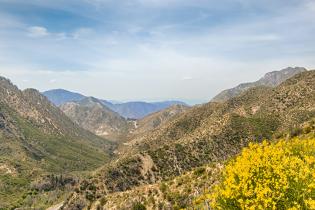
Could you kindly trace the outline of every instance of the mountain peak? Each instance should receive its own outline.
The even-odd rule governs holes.
[[[51,102],[57,106],[59,106],[67,102],[74,101],[78,101],[84,98],[85,98],[85,96],[79,93],[73,92],[67,90],[61,89],[52,89],[54,90],[50,90],[43,92],[43,96],[44,94]]]
[[[35,95],[40,97],[44,97],[43,96],[37,89],[32,88],[28,88],[24,90],[23,89],[23,93],[25,93]]]
[[[279,85],[279,84],[287,79],[288,79],[296,74],[307,71],[308,70],[303,67],[288,67],[279,71],[274,71],[266,73],[261,79],[257,81],[257,83],[262,85],[271,86],[273,87]]]
[[[0,76],[0,85],[4,88],[11,89],[17,91],[18,89],[18,87],[11,82],[12,81],[7,78]]]
[[[5,77],[1,76],[0,77],[0,81],[6,81],[11,83],[11,81]]]
[[[288,74],[296,72],[298,73],[302,72],[307,71],[307,69],[303,67],[287,67],[287,68],[277,71],[275,71],[269,72],[264,75],[264,77],[269,77],[267,76],[273,75],[279,73]]]
[[[79,101],[75,102],[68,102],[60,106],[60,109],[74,122],[86,129],[97,135],[101,136],[115,140],[118,135],[123,135],[127,130],[128,124],[127,120],[126,120],[117,113],[113,111],[103,104],[99,99],[92,97],[86,97]]]
[[[303,67],[288,67],[286,68],[278,71],[274,71],[266,73],[263,77],[258,80],[254,82],[242,83],[235,87],[230,89],[225,90],[220,93],[214,97],[211,101],[214,102],[224,102],[231,98],[232,98],[246,91],[247,89],[259,86],[264,86],[273,87],[277,86],[286,80],[290,78],[299,73],[307,71],[307,69]]]

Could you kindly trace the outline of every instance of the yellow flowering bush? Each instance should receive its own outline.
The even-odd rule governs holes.
[[[211,204],[214,209],[311,209],[315,209],[315,139],[301,140],[296,138],[288,141],[282,140],[275,143],[269,143],[266,141],[260,144],[250,144],[249,147],[245,148],[239,156],[227,164],[223,172],[223,181],[214,189],[213,193],[203,195],[200,203],[206,203],[211,200]]]

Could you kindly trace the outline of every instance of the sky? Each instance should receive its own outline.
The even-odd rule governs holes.
[[[154,101],[170,99],[177,99],[192,103],[199,103],[208,101],[223,89],[232,87],[242,82],[255,81],[269,71],[278,70],[291,66],[302,66],[310,69],[315,68],[315,0],[147,0],[0,0],[0,75],[7,77],[22,89],[31,87],[41,91],[58,88],[62,88],[105,99],[122,101],[139,100]]]

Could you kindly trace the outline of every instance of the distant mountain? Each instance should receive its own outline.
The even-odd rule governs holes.
[[[0,187],[0,209],[14,209],[22,206],[27,207],[31,207],[27,194],[34,190],[33,181],[39,181],[44,176],[51,174],[55,175],[96,169],[99,166],[108,160],[114,145],[109,141],[101,138],[81,128],[70,120],[61,110],[56,107],[35,89],[28,89],[21,91],[6,78],[0,77],[0,185],[6,187]],[[37,207],[46,202],[46,205],[54,200],[50,198],[37,187],[37,196],[42,197],[36,204]],[[36,196],[34,193],[34,200]]]
[[[71,119],[79,125],[84,128],[92,132],[97,135],[113,139],[116,139],[120,135],[126,134],[128,131],[129,124],[127,120],[119,115],[119,114],[113,111],[103,104],[103,102],[95,98],[91,97],[86,97],[81,100],[76,102],[68,102],[60,106],[60,109]]]
[[[59,106],[67,102],[76,101],[82,100],[82,99],[86,97],[87,96],[82,95],[82,94],[69,91],[62,89],[55,89],[53,90],[49,90],[42,93],[44,95],[54,104],[57,106]]]
[[[150,114],[161,110],[177,104],[186,105],[184,102],[178,101],[169,101],[155,102],[151,103],[138,101],[139,102],[132,102],[120,103],[116,101],[112,101],[100,99],[97,99],[100,101],[106,106],[115,112],[126,118],[139,119],[144,117]],[[76,102],[81,100],[87,96],[77,93],[61,89],[56,89],[54,90],[49,90],[42,93],[53,103],[58,106],[68,102]]]
[[[183,102],[179,101],[164,101],[162,102],[155,102],[151,103],[143,102],[129,102],[118,104],[116,104],[110,107],[113,110],[118,113],[125,118],[140,119],[150,114],[167,108],[174,105],[184,105],[188,106]]]
[[[279,71],[275,71],[267,73],[262,78],[255,82],[247,83],[243,83],[233,88],[225,90],[220,93],[214,97],[211,101],[214,102],[223,102],[240,94],[244,92],[250,88],[261,86],[274,87],[280,84],[284,81],[299,73],[306,71],[308,70],[302,67],[298,67],[292,68],[293,67],[289,67],[287,68]]]

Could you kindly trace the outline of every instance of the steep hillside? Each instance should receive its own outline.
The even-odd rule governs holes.
[[[182,208],[191,209],[209,209],[210,205],[209,193],[213,192],[214,186],[218,184],[221,179],[222,170],[226,164],[226,162],[216,163],[203,165],[170,180],[164,181],[154,184],[144,185],[122,192],[115,192],[102,197],[93,203],[90,209],[102,208],[116,210],[124,210],[131,209],[137,206],[144,206],[148,209],[184,209]],[[279,135],[272,140],[272,142],[278,142],[277,138],[286,139],[296,138],[297,135],[301,139],[310,139],[315,138],[315,119],[310,121]]]
[[[260,79],[257,81],[249,83],[243,83],[233,88],[225,90],[220,93],[211,100],[213,102],[223,102],[240,94],[244,92],[250,88],[261,86],[274,87],[280,84],[284,81],[301,72],[307,71],[306,69],[302,67],[298,67],[292,68],[293,67],[289,67],[287,68],[279,71],[275,71],[267,73]]]
[[[315,71],[308,71],[296,75],[275,88],[259,87],[251,89],[237,97],[231,99],[224,103],[209,103],[202,106],[193,108],[177,118],[172,122],[152,132],[131,141],[129,152],[123,157],[98,171],[94,177],[84,181],[73,195],[67,201],[64,208],[69,209],[75,209],[75,206],[88,206],[93,201],[111,192],[124,191],[145,184],[150,184],[173,177],[205,164],[223,161],[235,155],[251,141],[259,142],[263,139],[270,139],[279,133],[297,126],[315,117]]]
[[[117,192],[109,194],[98,199],[91,205],[91,209],[101,208],[115,210],[127,210],[135,208],[137,206],[144,206],[148,209],[171,209],[178,210],[193,206],[193,203],[196,197],[201,194],[210,189],[218,182],[220,173],[223,166],[219,164],[211,164],[196,168],[172,179],[153,184],[144,185],[122,192]]]
[[[32,182],[41,179],[41,177],[50,174],[56,175],[74,173],[81,171],[92,170],[103,164],[108,160],[114,145],[108,141],[98,137],[89,132],[82,129],[65,116],[62,112],[37,91],[33,89],[28,89],[22,92],[8,80],[0,76],[0,169],[6,173],[0,173],[0,209],[8,209],[21,206],[30,207],[31,204],[40,193],[39,191],[30,197],[28,193],[33,192]],[[38,207],[42,204],[41,200],[38,204]]]
[[[252,144],[245,148],[236,157],[225,163],[221,174],[219,177],[219,182],[214,188],[208,188],[200,195],[194,198],[194,203],[190,207],[194,209],[205,209],[210,206],[214,209],[310,209],[315,209],[314,197],[315,171],[315,119],[308,123],[304,123],[301,127],[297,127],[279,139],[274,139],[269,142],[265,141],[259,144]]]
[[[91,97],[88,97],[76,102],[69,102],[64,104],[60,106],[60,109],[71,119],[79,125],[84,128],[92,132],[97,135],[115,140],[115,139],[120,138],[119,136],[128,134],[129,127],[133,126],[127,120],[111,110],[105,106],[102,102],[95,98]]]

